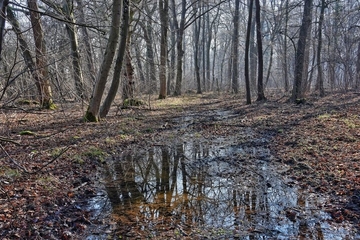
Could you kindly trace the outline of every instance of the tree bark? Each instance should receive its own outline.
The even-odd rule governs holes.
[[[95,67],[92,54],[92,49],[90,41],[90,37],[88,31],[86,27],[80,27],[81,30],[84,44],[86,57],[87,68],[89,72],[89,76],[93,85],[96,81],[96,74]],[[85,23],[85,17],[82,0],[76,0],[77,2],[79,13],[80,11],[79,17],[80,21],[84,23]]]
[[[89,106],[85,114],[84,119],[86,121],[96,122],[100,120],[100,107],[101,101],[105,88],[108,76],[115,53],[118,42],[119,36],[121,15],[123,6],[122,5],[122,1],[117,0],[113,0],[112,15],[112,20],[110,33],[105,53],[97,78],[90,101]]]
[[[152,17],[155,10],[155,8],[147,11],[147,18],[149,18],[145,20],[145,23],[141,21],[137,22],[142,29],[144,34],[144,38],[146,45],[146,57],[147,61],[146,72],[147,77],[149,80],[149,84],[148,89],[150,94],[155,93],[157,88],[156,72],[155,59],[153,45],[154,39],[153,41],[152,32]]]
[[[8,7],[7,10],[7,18],[9,22],[12,26],[14,31],[17,36],[20,46],[24,60],[29,70],[35,81],[35,84],[39,93],[39,95],[41,94],[40,79],[36,70],[36,66],[34,62],[29,49],[30,49],[20,28],[20,25],[18,21],[15,16],[15,15],[10,7]]]
[[[239,20],[240,16],[239,10],[240,4],[240,0],[235,0],[235,9],[233,21],[234,25],[233,35],[232,42],[233,51],[232,66],[232,91],[236,94],[238,93],[239,89],[239,54],[238,50],[239,40]]]
[[[55,104],[53,103],[52,94],[49,78],[47,63],[46,54],[46,48],[43,31],[41,23],[41,17],[39,13],[38,5],[36,0],[27,0],[27,3],[30,10],[30,19],[32,27],[35,45],[36,61],[36,71],[38,71],[37,75],[39,76],[40,98],[40,104],[42,108],[48,109],[52,109],[56,108]]]
[[[321,8],[320,12],[319,21],[318,26],[319,24],[318,35],[317,55],[317,69],[318,73],[317,78],[317,86],[319,91],[320,97],[324,97],[325,96],[324,85],[323,73],[321,60],[322,42],[322,29],[324,18],[324,14],[326,5],[325,0],[321,0]]]
[[[84,88],[83,74],[82,71],[79,50],[78,43],[77,30],[76,32],[75,22],[72,10],[73,6],[69,6],[69,4],[68,0],[64,0],[63,3],[63,10],[66,16],[66,20],[68,21],[66,24],[66,29],[68,33],[70,41],[71,49],[72,62],[74,74],[75,88],[78,96],[82,99],[86,99]]]
[[[285,7],[285,18],[284,41],[284,66],[283,64],[284,72],[284,89],[286,94],[289,90],[289,86],[288,67],[288,49],[287,41],[288,43],[287,37],[288,39],[288,31],[289,13],[289,0],[286,0]]]
[[[160,48],[160,67],[159,71],[160,87],[159,99],[165,99],[167,94],[166,82],[166,75],[167,61],[168,57],[167,50],[168,20],[168,11],[169,5],[168,0],[159,0],[159,11],[161,23],[161,27]]]
[[[312,0],[305,0],[304,10],[303,15],[302,24],[300,28],[299,38],[298,40],[295,58],[295,63],[294,82],[292,96],[292,101],[296,101],[303,98],[305,93],[303,84],[304,82],[303,76],[304,70],[305,56],[307,45],[307,39],[309,28],[310,30],[311,22]]]
[[[357,74],[355,86],[355,89],[360,89],[360,41],[358,44],[357,54],[357,58],[356,69]]]
[[[121,38],[120,39],[120,43],[115,64],[113,77],[111,85],[108,93],[101,107],[100,112],[100,117],[102,118],[106,117],[110,109],[111,105],[115,98],[120,84],[120,79],[124,60],[125,52],[126,51],[129,39],[128,37],[129,27],[129,21],[130,17],[129,12],[130,7],[129,6],[129,0],[123,0],[123,18],[121,30],[120,34]]]
[[[250,39],[252,23],[252,19],[253,5],[254,0],[250,0],[249,9],[248,19],[246,36],[245,49],[245,75],[246,95],[246,102],[247,104],[251,104],[251,100],[250,83],[249,62],[249,57]]]
[[[201,22],[202,17],[199,17],[194,23],[193,29],[194,28],[193,32],[194,42],[193,46],[194,50],[194,64],[195,74],[197,89],[197,94],[201,94],[202,93],[201,86],[200,70],[199,63],[199,46],[200,32],[201,26],[200,28]],[[196,5],[194,4],[193,6],[195,14],[195,18],[197,18],[197,11],[198,5]]]
[[[0,33],[0,58],[1,60],[1,55],[3,43],[4,31],[6,19],[6,12],[7,6],[9,2],[8,0],[0,0]]]
[[[179,25],[176,19],[176,15],[175,8],[173,8],[173,15],[175,22],[175,27],[177,35],[177,41],[176,45],[177,51],[177,62],[176,79],[174,95],[176,96],[180,96],[181,94],[182,82],[183,66],[183,57],[184,53],[183,46],[183,37],[185,28],[185,24],[186,4],[186,0],[182,0],[181,3],[182,8],[181,13],[180,23]],[[173,6],[175,6],[175,1],[173,0]]]
[[[263,53],[262,40],[261,31],[260,8],[260,4],[259,0],[255,0],[256,10],[256,17],[255,15],[256,21],[256,35],[257,39],[258,59],[258,79],[257,84],[258,94],[257,101],[262,101],[266,100],[264,92],[263,77]]]

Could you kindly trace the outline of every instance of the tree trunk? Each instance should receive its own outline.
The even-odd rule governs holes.
[[[93,60],[92,51],[90,40],[90,37],[88,32],[87,27],[82,27],[79,29],[81,29],[84,45],[85,49],[85,53],[86,57],[87,68],[89,72],[88,76],[90,77],[92,84],[95,84],[96,80],[96,75],[95,68]],[[79,18],[81,22],[85,23],[85,17],[82,0],[76,0],[78,5],[79,14]]]
[[[119,88],[120,80],[124,59],[125,51],[128,45],[129,19],[130,19],[129,12],[129,0],[123,0],[123,18],[121,30],[120,35],[121,37],[116,60],[112,82],[108,93],[101,107],[100,112],[100,117],[102,118],[106,117],[110,109],[111,105],[114,100]]]
[[[317,52],[317,70],[318,74],[317,77],[317,82],[316,87],[317,85],[317,90],[319,90],[320,97],[325,97],[324,84],[323,76],[321,59],[322,43],[322,27],[324,19],[324,14],[326,5],[325,0],[321,0],[321,7],[319,19],[318,39]]]
[[[251,100],[250,83],[249,63],[250,37],[251,34],[252,20],[253,4],[254,0],[250,0],[249,9],[248,19],[246,36],[245,49],[245,75],[246,95],[246,102],[247,104],[251,104]]]
[[[6,19],[6,12],[7,6],[9,2],[8,0],[0,0],[0,33],[0,58],[1,60],[1,55],[3,43],[4,32]]]
[[[169,7],[168,0],[159,0],[159,11],[161,22],[161,27],[160,48],[160,67],[159,71],[160,87],[159,99],[165,99],[167,94],[166,89],[167,91],[166,84],[166,72],[168,53],[167,55],[167,50],[168,20],[168,9]]]
[[[19,22],[18,21],[15,16],[15,15],[10,7],[8,7],[7,10],[7,18],[9,22],[12,26],[14,31],[17,36],[20,46],[24,60],[29,70],[35,81],[35,84],[39,93],[39,95],[41,94],[40,79],[36,70],[36,67],[32,57],[29,49],[30,49],[23,35],[23,31],[21,31]]]
[[[240,16],[239,12],[240,0],[235,0],[235,11],[233,20],[234,26],[233,36],[232,41],[233,50],[232,69],[232,89],[235,94],[237,94],[239,90],[239,63],[239,52],[238,48],[239,42],[239,14]]]
[[[176,47],[175,49],[176,43],[176,30],[174,25],[174,21],[170,21],[170,40],[171,44],[170,55],[169,69],[167,85],[167,95],[171,95],[171,94],[174,89],[173,83],[175,78],[175,74],[176,58]]]
[[[360,42],[358,43],[357,56],[356,70],[357,74],[356,81],[355,89],[357,89],[357,91],[360,87]]]
[[[30,10],[30,19],[33,31],[34,40],[35,44],[36,62],[36,71],[38,71],[37,75],[39,76],[40,98],[40,104],[42,108],[49,109],[53,109],[56,107],[52,99],[52,95],[48,71],[46,55],[46,48],[45,44],[44,35],[41,23],[41,18],[36,0],[27,0],[27,3]]]
[[[262,42],[261,29],[260,10],[260,4],[259,0],[255,0],[256,10],[256,17],[255,15],[256,21],[256,33],[257,39],[258,59],[258,79],[257,84],[258,94],[257,101],[262,101],[266,100],[264,92],[263,79],[263,51]]]
[[[284,67],[283,65],[284,71],[284,89],[286,94],[289,90],[289,85],[288,66],[288,58],[287,54],[288,50],[287,51],[288,45],[287,46],[288,31],[289,13],[289,0],[286,0],[285,7],[285,23],[284,36],[285,34],[284,41]]]
[[[83,119],[86,121],[96,122],[100,120],[100,107],[101,101],[104,91],[108,76],[113,60],[118,42],[119,36],[121,15],[122,13],[122,1],[113,0],[112,15],[112,20],[110,33],[105,53],[97,78],[90,101],[89,106]]]
[[[255,39],[256,35],[256,21],[257,20],[252,17],[251,22],[250,32],[249,49],[249,71],[250,90],[256,91],[254,90],[257,89],[257,71],[258,57],[256,43]],[[250,14],[253,14],[256,9],[256,8],[254,3],[250,3],[252,6],[252,13]],[[254,0],[249,0],[250,2]]]
[[[183,68],[182,70],[184,50],[183,49],[183,37],[185,28],[185,24],[186,4],[186,0],[182,0],[182,7],[180,23],[178,26],[177,21],[177,19],[175,22],[175,27],[177,34],[177,45],[176,43],[177,51],[177,62],[176,79],[174,95],[177,96],[181,95],[182,80]],[[175,19],[176,19],[175,7],[174,9],[173,7],[173,15]],[[175,4],[174,0],[172,0],[173,2],[173,6],[175,6]]]
[[[156,74],[155,59],[153,45],[154,39],[153,41],[152,32],[152,20],[151,20],[154,10],[150,10],[147,12],[148,18],[145,23],[144,23],[140,21],[138,22],[143,31],[144,35],[144,39],[146,44],[146,57],[148,65],[146,68],[147,72],[146,73],[147,77],[149,80],[149,84],[148,89],[150,94],[155,93],[156,91],[157,85]]]
[[[134,69],[132,65],[130,52],[129,47],[130,44],[128,44],[127,50],[125,58],[125,68],[123,86],[123,90],[122,95],[123,101],[129,100],[131,101],[134,97],[134,89],[135,85],[134,76]]]
[[[75,22],[72,10],[73,6],[69,6],[69,4],[68,0],[64,0],[63,3],[63,8],[64,12],[66,15],[66,20],[68,21],[66,24],[66,29],[68,33],[70,41],[71,49],[72,62],[74,74],[75,88],[78,96],[82,99],[86,99],[86,96],[84,96],[84,88],[83,75],[80,61],[80,57],[78,43],[77,30],[76,32]]]
[[[194,28],[193,32],[194,42],[193,46],[194,50],[194,62],[195,74],[197,89],[197,94],[201,94],[202,93],[201,86],[200,72],[199,61],[199,46],[200,32],[201,26],[200,28],[201,22],[202,17],[199,17],[194,23],[193,29]],[[193,4],[194,12],[194,17],[197,18],[197,11],[198,5]]]
[[[296,100],[304,98],[304,87],[303,85],[304,81],[303,77],[304,69],[305,56],[307,45],[307,39],[309,28],[310,30],[311,21],[312,0],[304,0],[305,4],[304,9],[302,23],[300,30],[298,42],[296,52],[295,59],[294,86],[293,84],[292,101],[298,101]]]

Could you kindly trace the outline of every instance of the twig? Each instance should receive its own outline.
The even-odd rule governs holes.
[[[18,145],[22,145],[20,143],[14,140],[0,136],[0,141],[3,142],[8,142]]]
[[[0,146],[4,153],[5,153],[12,163],[13,163],[19,168],[26,173],[32,173],[30,172],[24,167],[19,164],[12,158],[11,157],[1,144],[0,145]]]
[[[63,150],[55,157],[50,161],[43,166],[41,168],[34,172],[30,172],[33,174],[37,173],[52,163],[56,160],[67,151],[71,148],[69,146],[67,147]]]
[[[63,154],[71,148],[69,147],[67,147],[63,150],[55,157],[54,158],[39,169],[38,170],[33,172],[34,171],[29,171],[24,167],[22,166],[18,163],[12,158],[11,157],[1,144],[0,143],[0,147],[13,164],[14,164],[24,172],[28,174],[35,174],[39,172],[46,167],[52,163],[56,160]]]

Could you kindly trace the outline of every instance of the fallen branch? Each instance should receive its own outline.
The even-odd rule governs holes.
[[[13,164],[14,164],[24,172],[27,173],[32,173],[30,172],[24,167],[19,164],[12,158],[1,144],[0,143],[0,147],[3,151]]]
[[[8,142],[18,145],[22,145],[20,143],[14,140],[0,136],[0,141],[3,142]]]

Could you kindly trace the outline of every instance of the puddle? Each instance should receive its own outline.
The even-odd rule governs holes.
[[[265,139],[259,139],[246,143],[236,137],[220,138],[209,140],[188,136],[184,140],[178,139],[163,146],[139,147],[116,155],[107,161],[106,174],[106,186],[107,198],[98,198],[93,204],[102,209],[106,201],[111,202],[113,217],[115,219],[117,236],[132,238],[167,238],[256,239],[354,239],[355,234],[350,225],[333,225],[327,221],[331,217],[322,210],[327,200],[316,195],[307,193],[289,184],[285,184],[283,179],[272,170],[272,156],[267,148]],[[247,129],[246,134],[251,138],[251,130]]]

